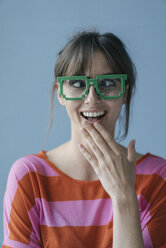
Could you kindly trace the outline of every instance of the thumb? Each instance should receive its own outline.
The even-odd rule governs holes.
[[[135,144],[136,140],[132,140],[132,142],[131,140],[128,146],[128,150],[127,157],[130,163],[135,163],[136,161],[136,157]]]

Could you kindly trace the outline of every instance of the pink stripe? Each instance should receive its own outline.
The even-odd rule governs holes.
[[[142,233],[145,247],[148,248],[152,248],[155,246],[153,246],[151,238],[148,230],[147,225]]]
[[[142,195],[137,195],[139,206],[140,217],[141,225],[141,229],[143,237],[144,243],[146,247],[147,248],[153,248],[153,246],[150,236],[147,226],[148,222],[151,220],[151,216],[149,210],[150,206],[151,206]]]
[[[10,240],[10,239],[6,237],[3,243],[3,245],[4,245],[14,248],[28,248],[31,246],[18,242],[19,241]],[[39,247],[38,248],[41,246],[34,246],[34,248],[37,247],[35,248]]]
[[[59,176],[59,174],[52,168],[51,168],[45,160],[34,155],[28,155],[19,159],[15,162],[13,166],[13,170],[16,170],[18,174],[19,172],[18,178],[18,182],[26,173],[31,172],[37,172],[42,175],[47,176]]]
[[[166,180],[166,160],[162,158],[156,157],[148,156],[136,166],[136,172],[137,174],[150,175],[154,174],[154,173],[160,176],[164,179]]]
[[[112,203],[111,199],[103,199],[89,200],[69,201],[65,201],[49,202],[44,199],[36,198],[36,205],[29,211],[29,215],[36,231],[39,225],[56,226],[78,226],[99,225],[105,225],[112,220]],[[141,226],[141,230],[144,231],[148,222],[150,221],[151,217],[149,212],[150,204],[146,201],[142,195],[137,196],[138,199],[140,215]],[[36,222],[40,218],[40,223]],[[36,214],[40,213],[40,217]],[[39,233],[37,230],[36,233]]]
[[[43,199],[36,198],[36,205],[29,211],[29,215],[35,229],[38,237],[39,237],[39,232],[38,227],[39,225],[54,226],[60,227],[61,226],[87,226],[100,225],[104,225],[108,224],[108,222],[112,220],[112,203],[111,199],[84,200],[80,201],[65,201],[49,202]],[[151,216],[149,212],[150,204],[146,201],[142,195],[137,195],[138,199],[140,215],[141,225],[141,229],[144,235],[147,234],[147,223],[151,220]],[[38,217],[37,213],[40,213],[40,217]]]
[[[17,160],[13,165],[11,169],[8,177],[8,181],[4,198],[4,203],[3,201],[4,207],[4,233],[8,235],[9,235],[8,225],[11,211],[11,205],[13,201],[16,191],[17,191],[18,183],[24,176],[30,172],[36,172],[42,175],[47,176],[59,176],[59,175],[55,170],[51,168],[45,160],[37,157],[38,156],[32,155],[27,155]]]
[[[35,215],[36,209],[39,209],[40,215],[40,225],[53,226],[59,227],[64,226],[85,226],[100,225],[104,225],[108,224],[108,222],[112,220],[112,203],[111,199],[84,200],[72,201],[65,201],[49,202],[44,199],[41,199],[37,198],[36,200],[36,204],[37,208],[33,207],[29,212],[29,216],[31,216],[31,220]],[[37,217],[35,220],[37,221]],[[38,225],[38,223],[35,224]]]
[[[141,230],[144,231],[144,228],[145,230],[147,224],[151,218],[151,216],[149,210],[150,206],[151,206],[142,195],[137,195],[139,206],[140,217],[141,225]]]
[[[41,246],[42,238],[40,235],[39,240],[37,238],[39,237],[36,237],[36,235],[34,231],[32,231],[30,238],[29,248],[30,247],[39,248],[40,246],[40,248],[44,246]]]
[[[39,240],[41,239],[40,234],[40,230],[39,215],[40,211],[39,213],[40,210],[38,204],[34,204],[36,205],[32,208],[32,211],[30,211],[29,217],[32,224],[32,231],[30,240],[32,241],[35,240]]]

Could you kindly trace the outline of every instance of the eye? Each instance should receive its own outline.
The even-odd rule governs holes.
[[[68,83],[71,87],[77,88],[81,88],[84,87],[84,89],[86,85],[84,81],[80,80],[69,80]]]
[[[101,87],[116,87],[116,83],[114,79],[105,79],[101,81],[100,84]]]

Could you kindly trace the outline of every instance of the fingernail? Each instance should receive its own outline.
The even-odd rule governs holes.
[[[97,127],[99,127],[99,123],[98,122],[94,122],[94,126]]]
[[[82,144],[78,144],[78,147],[81,151],[83,148]]]

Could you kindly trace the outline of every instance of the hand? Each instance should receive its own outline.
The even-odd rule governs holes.
[[[133,140],[129,143],[128,150],[126,155],[124,151],[113,139],[107,130],[106,130],[98,123],[94,123],[94,126],[86,122],[85,127],[81,129],[82,133],[86,140],[90,148],[92,153],[87,150],[86,147],[81,144],[79,145],[79,149],[88,161],[92,166],[102,184],[106,191],[111,197],[112,199],[122,197],[131,192],[135,192],[135,188],[136,166],[135,140]]]

